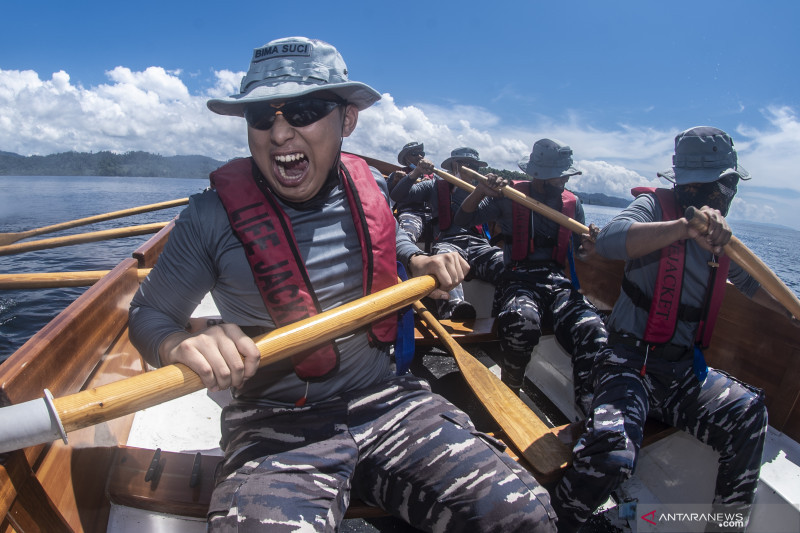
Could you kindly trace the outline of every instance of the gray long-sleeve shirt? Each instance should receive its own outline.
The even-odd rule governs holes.
[[[638,197],[601,230],[596,242],[595,251],[604,257],[625,260],[625,276],[647,295],[652,297],[658,273],[661,250],[656,251],[634,260],[628,256],[626,250],[626,232],[634,222],[662,222],[662,213],[659,204],[653,195],[645,194]],[[691,240],[686,242],[686,255],[680,304],[701,308],[703,304],[709,279],[709,262],[713,255]],[[647,310],[636,306],[623,290],[609,318],[608,325],[610,331],[625,332],[641,339],[644,335],[648,314]],[[758,283],[735,263],[731,263],[728,279],[746,296],[751,297],[759,287]],[[693,345],[697,324],[679,320],[671,343],[687,347]]]
[[[158,347],[167,336],[183,329],[193,311],[205,294],[210,292],[223,320],[242,326],[259,326],[271,329],[275,327],[257,288],[242,245],[231,228],[225,209],[215,191],[209,190],[191,197],[189,205],[180,215],[156,266],[135,295],[131,305],[130,320],[131,340],[151,365],[159,366]],[[281,203],[282,208],[291,221],[300,253],[321,306],[325,311],[363,296],[361,248],[343,188],[336,186],[321,210],[299,211]],[[320,401],[344,391],[366,387],[385,379],[389,372],[390,363],[387,351],[369,345],[365,329],[336,341],[341,355],[339,366],[329,378],[309,384],[308,401]],[[295,375],[291,361],[287,360],[266,367],[234,394],[238,397],[256,399],[270,403],[293,403],[305,394],[306,384]],[[419,248],[395,225],[398,260],[405,264]],[[373,173],[385,194],[385,180],[373,168]]]

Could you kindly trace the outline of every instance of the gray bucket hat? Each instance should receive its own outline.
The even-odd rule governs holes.
[[[226,98],[217,98],[207,101],[209,110],[222,115],[243,116],[244,107],[249,103],[291,99],[324,90],[337,95],[360,110],[366,109],[381,98],[379,93],[364,83],[349,81],[347,67],[340,53],[331,45],[323,41],[301,37],[289,37],[272,41],[254,50],[249,70],[242,80],[240,93]]]
[[[518,161],[519,168],[534,179],[544,180],[562,177],[568,177],[583,174],[573,166],[573,151],[569,146],[559,141],[545,138],[537,141],[533,145],[531,155]]]
[[[687,130],[677,135],[675,139],[675,153],[673,157],[673,167],[656,174],[678,185],[694,183],[708,183],[713,182],[727,175],[734,174],[744,180],[751,178],[749,174],[738,162],[737,153],[733,146],[733,141],[727,133],[719,129],[706,126],[699,126]]]
[[[461,147],[451,151],[451,156],[441,163],[442,168],[452,171],[452,164],[456,161],[467,161],[477,165],[479,167],[487,167],[488,163],[480,160],[478,152],[475,149],[467,147]]]
[[[397,157],[398,162],[402,165],[406,165],[405,158],[408,153],[415,151],[424,151],[424,143],[413,141],[408,143],[402,148]]]

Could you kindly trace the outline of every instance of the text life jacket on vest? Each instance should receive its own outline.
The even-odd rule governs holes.
[[[296,243],[290,221],[271,192],[257,183],[254,174],[259,172],[251,157],[232,161],[211,173],[211,182],[223,203],[233,230],[242,243],[257,285],[266,307],[276,326],[280,327],[317,314],[322,310],[314,292]],[[366,295],[397,284],[395,221],[387,203],[366,163],[358,157],[342,153],[341,158],[340,174],[361,247],[363,266],[363,290]],[[329,343],[318,348],[303,352],[292,357],[296,374],[302,379],[321,378],[338,367],[338,354],[334,343]],[[392,315],[371,324],[370,339],[382,343],[390,343],[395,340],[397,329],[397,316]]]
[[[534,238],[531,234],[533,212],[529,209],[515,202],[512,206],[512,261],[524,261],[535,249]],[[566,259],[570,243],[571,231],[563,226],[559,226],[556,242],[551,258],[563,267],[566,263]],[[575,218],[577,202],[576,196],[565,188],[561,194],[562,204],[561,212],[569,218]],[[527,180],[520,180],[512,182],[513,188],[531,197],[532,182]]]
[[[662,249],[658,273],[654,289],[654,296],[649,306],[647,323],[643,340],[648,343],[663,344],[672,340],[679,319],[700,322],[695,341],[703,347],[708,347],[724,295],[730,260],[728,256],[719,257],[718,267],[712,269],[706,300],[705,310],[679,304],[685,268],[686,240],[680,240]],[[653,194],[660,205],[664,221],[676,220],[681,217],[673,190],[648,187],[638,187],[631,190],[632,195]],[[622,284],[627,293],[636,289],[631,282],[625,279]],[[632,299],[637,305],[642,306],[642,298]]]

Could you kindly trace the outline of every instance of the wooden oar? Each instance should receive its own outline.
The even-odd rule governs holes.
[[[107,274],[110,270],[58,272],[40,273],[0,274],[0,290],[51,288],[88,286],[94,284]],[[140,283],[148,275],[151,269],[138,269],[138,275]]]
[[[5,246],[26,238],[79,226],[112,219],[179,206],[188,203],[188,197],[179,199],[136,207],[107,213],[74,220],[21,232],[0,233],[0,246]]]
[[[36,400],[0,409],[0,453],[51,441],[60,437],[66,438],[65,433],[123,416],[202,389],[204,384],[196,374],[183,364],[174,364],[110,384],[51,400]],[[293,324],[273,331],[255,339],[261,354],[260,367],[281,360],[321,343],[330,341],[402,308],[427,295],[437,286],[437,280],[431,276],[420,276]],[[41,423],[42,408],[45,427]]]
[[[589,233],[589,228],[583,224],[544,204],[537,201],[512,187],[508,186],[503,188],[501,192],[504,196],[526,207],[567,228],[576,233],[582,234]],[[447,181],[453,184],[471,192],[475,187],[452,175],[438,169],[434,172]],[[466,167],[462,167],[470,176],[487,184],[489,179],[479,173]]]
[[[571,460],[571,452],[522,400],[495,376],[488,368],[460,346],[420,301],[412,304],[416,312],[435,333],[455,359],[465,379],[479,400],[532,467],[534,476],[542,483],[550,482],[559,478],[563,470]]]
[[[737,237],[732,235],[729,242],[724,246],[725,253],[736,263],[752,276],[768,292],[796,317],[800,319],[800,301],[794,292],[757,256],[742,243]],[[685,213],[685,217],[694,228],[702,234],[706,232],[708,227],[708,218],[699,210],[690,206]]]
[[[99,241],[108,239],[112,239],[156,233],[168,224],[168,222],[161,222],[99,231],[32,241],[4,246],[0,246],[0,256],[16,254],[31,251]]]

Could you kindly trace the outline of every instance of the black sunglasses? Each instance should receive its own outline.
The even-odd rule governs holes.
[[[421,151],[417,152],[413,152],[408,154],[409,157],[423,157],[425,156],[425,152],[424,151]]]
[[[314,123],[327,116],[337,107],[345,103],[341,101],[334,101],[317,98],[306,98],[280,103],[257,103],[246,106],[244,110],[244,116],[249,126],[255,129],[265,131],[272,127],[278,114],[282,115],[287,122],[293,127],[304,127]]]

